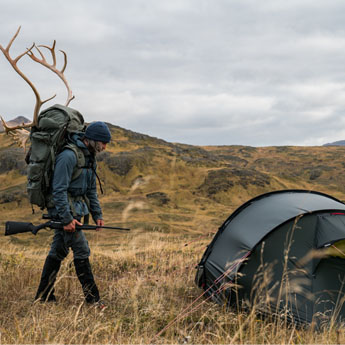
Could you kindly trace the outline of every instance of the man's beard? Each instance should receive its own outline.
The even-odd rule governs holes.
[[[99,153],[103,151],[103,146],[101,142],[92,140],[88,140],[89,146],[90,147],[88,147],[91,152],[95,154]]]

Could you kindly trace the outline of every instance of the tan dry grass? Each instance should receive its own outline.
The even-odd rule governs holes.
[[[0,277],[0,285],[2,296],[0,303],[0,321],[1,343],[64,343],[68,344],[133,343],[143,344],[150,343],[196,343],[201,344],[222,343],[333,343],[345,341],[343,333],[333,328],[318,333],[310,329],[298,329],[281,321],[262,320],[256,315],[254,307],[250,313],[239,312],[234,309],[229,310],[201,298],[201,305],[190,314],[188,309],[181,317],[180,313],[198,297],[201,291],[194,286],[195,264],[210,238],[195,238],[182,235],[155,233],[134,233],[118,239],[117,246],[104,247],[94,239],[90,241],[93,249],[92,262],[95,276],[104,299],[109,307],[101,314],[97,309],[84,305],[80,286],[75,274],[71,255],[64,262],[56,286],[59,304],[32,303],[46,252],[45,248],[32,249],[20,244],[6,244],[2,238]],[[178,316],[179,320],[174,323],[159,337],[154,337],[167,325]]]

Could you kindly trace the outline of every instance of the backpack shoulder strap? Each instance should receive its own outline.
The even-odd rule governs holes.
[[[77,159],[77,164],[72,174],[72,176],[71,180],[73,180],[79,177],[82,171],[82,168],[84,168],[86,163],[85,157],[83,151],[76,145],[72,143],[67,143],[64,147],[64,149],[68,149],[72,150],[75,154]]]

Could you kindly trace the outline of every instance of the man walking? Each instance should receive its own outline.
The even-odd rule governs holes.
[[[52,196],[54,207],[48,209],[49,216],[60,221],[64,224],[63,230],[55,230],[52,244],[44,265],[40,283],[34,300],[47,301],[57,301],[54,292],[54,284],[63,259],[67,256],[71,247],[74,257],[74,263],[77,275],[82,287],[86,302],[91,304],[100,302],[99,292],[93,276],[89,260],[90,250],[88,243],[82,231],[76,231],[76,225],[81,225],[82,217],[87,224],[90,213],[97,226],[104,226],[103,218],[96,187],[96,165],[95,156],[104,150],[111,139],[110,131],[104,122],[97,121],[90,124],[84,134],[75,134],[70,138],[70,142],[61,153],[57,155],[52,184]]]

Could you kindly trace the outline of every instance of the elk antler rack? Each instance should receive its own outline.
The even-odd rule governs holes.
[[[49,98],[44,100],[42,100],[39,93],[33,83],[28,78],[19,68],[17,64],[20,59],[24,56],[27,55],[34,61],[39,63],[55,73],[62,80],[66,87],[68,92],[67,100],[65,105],[68,106],[70,102],[74,97],[66,79],[64,74],[67,64],[67,56],[64,51],[60,50],[64,56],[64,64],[61,70],[57,69],[56,64],[56,58],[55,49],[56,41],[54,40],[52,47],[41,45],[37,46],[35,43],[28,49],[13,59],[10,55],[10,49],[14,41],[17,37],[21,28],[20,26],[5,49],[1,44],[0,49],[13,68],[29,85],[35,94],[36,102],[34,110],[32,122],[12,127],[8,126],[2,117],[1,118],[6,133],[12,132],[21,138],[20,142],[24,142],[23,146],[25,147],[24,139],[28,136],[28,132],[19,131],[25,129],[38,125],[38,115],[43,104],[54,98],[56,94]],[[49,64],[39,47],[42,47],[50,50],[53,62],[52,64]],[[40,55],[40,59],[32,52],[33,48],[36,48]]]

